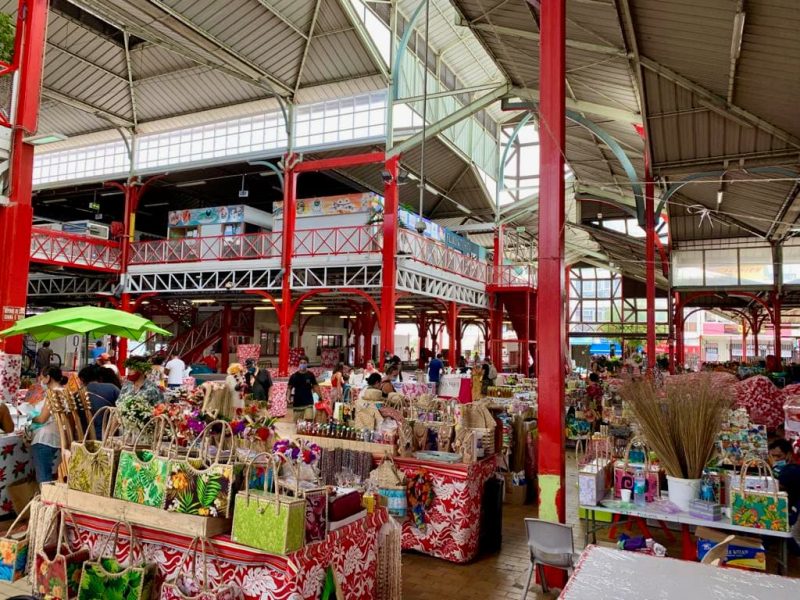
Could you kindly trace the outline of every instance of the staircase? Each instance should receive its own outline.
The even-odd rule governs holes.
[[[188,364],[195,362],[202,356],[205,349],[215,344],[221,340],[223,333],[222,329],[223,309],[208,314],[207,318],[192,326],[182,333],[171,340],[169,347],[169,353],[175,353],[179,356]],[[232,311],[230,335],[253,336],[254,314],[251,308],[244,307]]]

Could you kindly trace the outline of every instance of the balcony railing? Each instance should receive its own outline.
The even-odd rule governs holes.
[[[276,258],[281,255],[282,233],[265,232],[232,236],[220,236],[135,242],[131,246],[130,265],[198,262],[202,261]]]
[[[502,265],[498,267],[491,266],[491,280],[487,281],[490,285],[500,287],[519,287],[534,288],[536,285],[536,274],[534,269],[527,265]]]
[[[31,261],[67,267],[72,267],[109,272],[118,272],[120,268],[120,248],[118,243],[92,237],[35,227],[32,229],[31,246]]]
[[[483,283],[488,283],[489,265],[485,262],[473,257],[464,254],[441,243],[405,229],[399,231],[398,242],[398,254],[403,255],[427,265]]]
[[[382,251],[382,229],[378,226],[352,226],[348,227],[313,229],[296,231],[294,237],[294,256],[309,256],[376,253]]]

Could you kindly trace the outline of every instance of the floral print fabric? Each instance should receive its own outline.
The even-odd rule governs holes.
[[[170,468],[170,460],[159,456],[155,456],[153,452],[148,450],[141,451],[123,450],[120,455],[119,463],[113,497],[135,503],[153,507],[164,508],[167,482]]]
[[[788,500],[785,493],[774,494],[770,493],[747,491],[743,492],[733,488],[731,503],[731,519],[733,524],[742,526],[775,531],[789,531],[788,508]]]
[[[153,582],[155,571],[155,565],[124,567],[114,558],[102,558],[97,561],[87,561],[84,566],[80,581],[78,600],[147,600],[151,598]]]
[[[69,489],[90,493],[107,497],[111,496],[116,469],[118,456],[112,448],[102,447],[102,443],[97,441],[87,441],[82,443],[72,442],[69,464],[69,470],[68,485]]]
[[[24,572],[27,565],[28,549],[28,540],[16,540],[5,538],[0,538],[0,580],[12,582],[24,576]]]
[[[83,549],[71,554],[59,554],[51,561],[44,552],[38,553],[34,562],[35,574],[34,592],[47,600],[71,600],[77,597],[79,588],[83,564],[89,557],[88,550]]]
[[[235,487],[238,476],[242,470],[239,466],[217,464],[201,470],[202,462],[198,458],[171,462],[167,484],[165,506],[168,511],[203,516],[229,518],[231,493]]]

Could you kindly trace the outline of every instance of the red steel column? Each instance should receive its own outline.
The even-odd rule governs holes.
[[[539,496],[539,519],[565,523],[565,464],[564,411],[565,359],[564,346],[566,341],[564,267],[564,162],[565,134],[565,0],[545,0],[541,5],[540,42],[540,198],[538,240],[538,288],[537,309],[539,361]],[[556,587],[564,583],[563,571],[547,570],[547,581]]]
[[[128,355],[128,337],[120,336],[117,349],[116,363],[121,375],[125,375],[125,361]],[[120,299],[119,310],[127,312],[132,312],[130,298],[130,294],[126,292],[122,292]]]
[[[19,72],[16,116],[10,115],[13,122],[11,161],[9,175],[9,205],[0,208],[0,237],[3,241],[4,256],[0,266],[0,329],[6,329],[25,316],[30,255],[32,219],[33,212],[31,201],[34,146],[24,142],[24,137],[37,132],[48,9],[48,0],[19,1],[13,62]],[[20,355],[22,351],[22,336],[0,339],[0,350],[11,355]]]
[[[645,164],[645,212],[646,252],[645,262],[646,270],[646,301],[647,305],[646,316],[646,348],[648,371],[652,371],[656,364],[656,338],[655,315],[655,226],[654,203],[654,185],[651,172],[649,150],[645,148],[644,160]]]
[[[292,257],[294,246],[294,236],[296,221],[296,191],[298,175],[293,166],[294,155],[286,155],[285,160],[284,187],[282,249],[282,300],[280,309],[278,313],[280,339],[278,363],[278,375],[284,377],[289,375],[290,329],[293,318],[291,307],[291,285]]]
[[[230,346],[230,339],[232,324],[232,308],[230,303],[225,303],[223,307],[221,331],[222,334],[221,339],[220,354],[221,352],[220,371],[222,373],[226,372],[229,366]]]
[[[460,336],[457,319],[458,311],[454,301],[449,301],[447,308],[447,331],[449,339],[448,360],[451,367],[455,367],[458,354],[457,348],[459,344],[457,340]]]
[[[398,187],[399,157],[395,156],[388,159],[385,164],[385,168],[391,178],[385,183],[384,192],[384,211],[382,261],[382,284],[380,326],[380,366],[384,368],[384,358],[387,352],[393,356],[395,352],[394,343],[397,272],[396,261],[398,233],[398,209],[399,200]]]

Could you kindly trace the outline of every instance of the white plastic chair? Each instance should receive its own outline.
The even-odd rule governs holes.
[[[534,570],[537,569],[544,593],[549,591],[544,574],[544,567],[548,566],[566,570],[571,577],[579,555],[575,555],[572,527],[568,525],[531,518],[524,519],[531,563],[527,575],[525,586],[522,592],[521,600],[525,600],[529,589]]]

